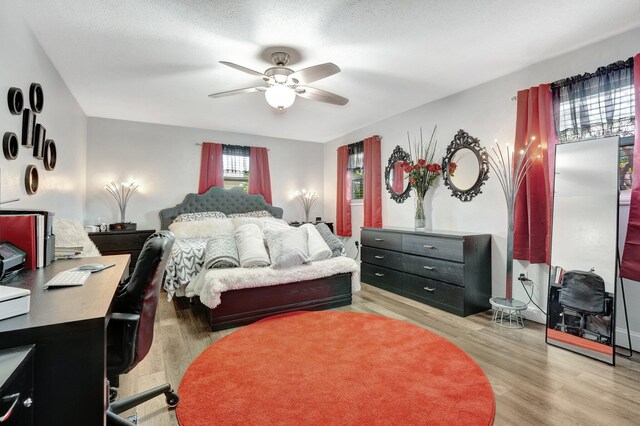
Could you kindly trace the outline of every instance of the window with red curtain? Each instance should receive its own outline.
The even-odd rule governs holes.
[[[347,145],[337,148],[337,178],[336,201],[336,234],[339,236],[352,236],[351,217],[351,187],[350,174],[348,169],[349,165],[349,149]]]
[[[557,142],[554,123],[552,94],[548,83],[525,90],[519,91],[517,97],[517,114],[515,144],[515,152],[519,152],[527,143],[541,144],[540,154],[542,158],[534,163],[525,177],[516,198],[514,214],[514,259],[525,260],[531,263],[550,263],[551,207],[551,180],[553,175],[549,173],[549,169],[552,165],[549,160],[549,149],[553,150]]]
[[[378,135],[364,139],[364,227],[382,228],[382,188],[381,165],[381,141]]]
[[[204,194],[210,187],[217,186],[223,187],[224,185],[222,150],[222,145],[220,144],[208,142],[204,142],[202,145],[200,173],[198,192],[200,194]]]
[[[248,194],[262,194],[266,202],[270,204],[272,203],[272,198],[268,152],[267,148],[259,147],[250,147],[249,170]]]

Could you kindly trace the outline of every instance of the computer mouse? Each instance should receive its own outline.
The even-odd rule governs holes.
[[[86,265],[82,265],[77,268],[80,271],[92,271],[90,272],[101,270],[105,268],[105,265],[101,264],[84,264]]]

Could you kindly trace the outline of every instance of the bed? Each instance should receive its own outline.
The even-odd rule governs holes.
[[[251,288],[234,289],[233,283],[227,282],[226,290],[220,293],[217,305],[209,303],[213,308],[205,307],[212,331],[216,331],[248,324],[271,315],[300,310],[318,310],[334,308],[351,304],[353,290],[357,290],[355,282],[359,283],[359,272],[350,268],[352,272],[336,273],[328,276],[292,282],[279,282]],[[161,228],[166,230],[179,214],[216,211],[228,214],[267,211],[275,218],[282,219],[283,209],[269,205],[261,195],[248,195],[240,188],[224,189],[217,186],[202,194],[188,194],[182,203],[160,211]],[[183,295],[185,286],[197,278],[201,280],[208,271],[202,270],[201,257],[207,239],[194,238],[187,240],[177,239],[172,257],[168,265],[165,280],[165,288],[169,293],[178,296]],[[271,275],[270,280],[273,281],[274,270],[268,267],[263,269]],[[199,297],[193,297],[197,304],[204,306]],[[335,263],[346,262],[337,258]]]

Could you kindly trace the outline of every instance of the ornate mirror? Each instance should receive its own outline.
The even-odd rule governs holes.
[[[446,154],[442,161],[443,177],[444,184],[451,190],[453,196],[458,198],[463,202],[472,200],[472,198],[481,193],[481,187],[488,178],[489,166],[488,159],[485,148],[480,145],[479,139],[472,137],[467,133],[460,129],[452,141],[447,148]]]
[[[386,188],[390,194],[392,200],[396,201],[398,203],[403,203],[410,195],[410,186],[408,182],[405,178],[405,174],[401,163],[410,161],[410,155],[399,146],[396,146],[391,155],[388,161],[388,164],[385,169],[385,178]]]

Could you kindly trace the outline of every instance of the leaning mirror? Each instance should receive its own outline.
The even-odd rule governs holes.
[[[385,176],[386,190],[390,193],[391,199],[398,203],[402,203],[410,196],[410,186],[408,182],[405,178],[405,174],[402,165],[402,163],[410,161],[410,155],[399,146],[396,146],[391,155],[388,161],[388,164],[385,169]]]
[[[482,192],[481,187],[488,178],[489,167],[488,158],[484,147],[480,146],[479,139],[472,137],[467,133],[460,129],[452,141],[447,148],[446,154],[442,161],[443,177],[444,184],[451,190],[453,196],[463,201],[471,201],[471,199]]]

